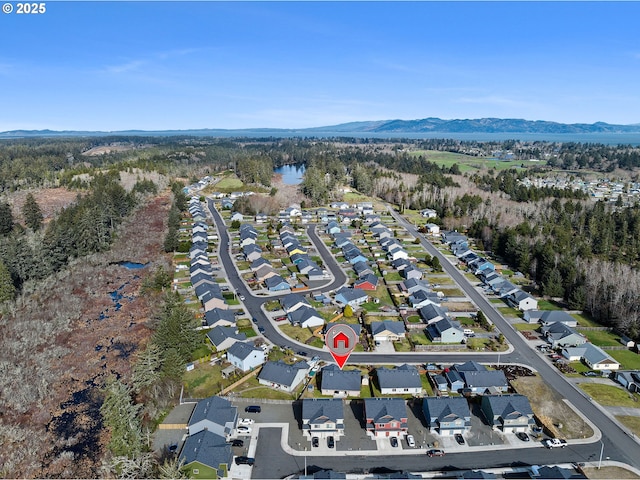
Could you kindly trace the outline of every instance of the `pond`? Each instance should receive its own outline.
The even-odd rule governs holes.
[[[274,169],[274,173],[282,175],[282,179],[283,183],[290,185],[296,185],[302,182],[304,173],[306,168],[304,164],[296,164],[294,165],[285,165]]]

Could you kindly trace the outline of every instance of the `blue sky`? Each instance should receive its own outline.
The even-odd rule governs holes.
[[[14,12],[0,17],[0,131],[19,129],[95,130],[277,127],[294,128],[321,126],[361,120],[501,117],[576,123],[581,122],[640,123],[640,3],[632,2],[489,2],[49,2],[43,15],[19,15]]]

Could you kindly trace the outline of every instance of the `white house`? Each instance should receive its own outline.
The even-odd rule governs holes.
[[[243,371],[253,370],[260,365],[265,362],[265,354],[263,350],[247,343],[235,342],[227,351],[227,360],[239,369]]]

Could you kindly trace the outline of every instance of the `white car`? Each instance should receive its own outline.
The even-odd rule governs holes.
[[[251,434],[251,428],[247,426],[243,425],[239,425],[236,430],[238,434],[242,434],[247,435]]]
[[[245,300],[245,296],[243,295],[239,295],[239,297],[240,301],[244,301]]]
[[[542,442],[545,447],[549,449],[560,447],[558,448],[565,448],[567,444],[566,440],[555,438],[551,438],[553,439],[547,439]]]
[[[407,435],[406,438],[407,445],[412,448],[415,448],[416,445],[415,440],[413,435]]]
[[[248,418],[239,418],[238,421],[238,425],[250,426],[251,425],[254,423],[254,419]]]

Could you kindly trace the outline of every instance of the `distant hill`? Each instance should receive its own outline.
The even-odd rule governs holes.
[[[149,131],[141,130],[109,131],[64,131],[42,130],[19,130],[0,132],[0,138],[95,136],[125,135],[130,136],[170,136],[178,135],[197,136],[241,136],[245,135],[284,136],[335,134],[388,134],[392,136],[406,134],[435,133],[441,134],[454,133],[558,134],[636,133],[640,133],[640,124],[626,125],[618,125],[601,122],[590,124],[567,124],[545,121],[533,121],[521,119],[506,119],[494,118],[445,120],[438,118],[427,118],[415,120],[389,120],[353,122],[330,126],[299,129],[256,128],[250,129],[204,129]]]

